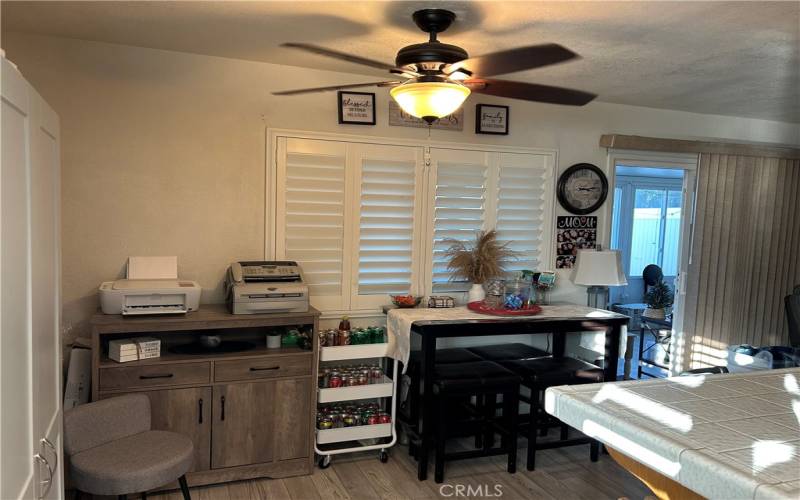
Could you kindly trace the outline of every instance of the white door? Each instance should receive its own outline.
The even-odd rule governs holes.
[[[2,158],[0,184],[0,231],[1,235],[0,284],[2,303],[0,310],[0,358],[0,378],[2,409],[0,413],[0,446],[2,450],[0,473],[0,498],[63,498],[61,466],[61,369],[59,336],[60,300],[59,208],[60,204],[58,122],[57,116],[8,61],[2,58]]]
[[[673,334],[671,342],[671,352],[675,354],[670,358],[670,374],[674,375],[691,368],[689,356],[691,339],[685,337],[684,322],[686,298],[687,274],[690,261],[690,251],[693,232],[695,191],[696,185],[696,170],[685,170],[683,183],[681,224],[679,245],[680,255],[677,274],[674,285],[675,295],[673,309]]]

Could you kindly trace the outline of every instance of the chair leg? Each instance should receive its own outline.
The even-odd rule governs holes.
[[[513,392],[503,394],[504,404],[503,415],[508,433],[504,440],[505,448],[508,454],[507,469],[509,473],[516,473],[517,443],[517,429],[518,423],[519,401],[518,402],[519,393],[518,388]]]
[[[526,466],[527,470],[532,471],[535,469],[535,457],[538,429],[538,405],[532,397],[532,401],[530,409],[530,420],[527,439],[528,438],[527,449]]]
[[[147,500],[147,492],[142,492],[141,495],[141,500]]]
[[[480,416],[483,420],[483,445],[482,449],[486,451],[490,450],[494,445],[494,431],[493,427],[496,414],[496,408],[497,398],[496,394],[483,394],[485,406]]]
[[[481,416],[484,415],[484,408],[486,404],[486,395],[478,394],[476,397],[476,414]],[[483,433],[479,431],[475,433],[474,440],[474,444],[476,449],[482,449],[484,445]]]
[[[562,423],[560,429],[560,440],[564,441],[568,439],[569,430],[569,426],[565,424]]]
[[[596,440],[592,440],[590,443],[590,458],[591,462],[597,462],[599,459],[599,453],[600,443]]]
[[[178,479],[183,498],[185,500],[191,500],[191,497],[188,485],[186,479],[185,475],[181,475]]]
[[[125,494],[120,494],[122,495],[118,495],[118,500],[127,500],[127,495]]]
[[[81,491],[76,489],[75,492],[74,500],[81,500],[82,494],[82,492]]]
[[[438,409],[437,422],[437,432],[435,438],[435,473],[434,477],[436,483],[443,483],[445,455],[445,448],[447,436],[447,430],[446,398],[440,397],[437,405]]]

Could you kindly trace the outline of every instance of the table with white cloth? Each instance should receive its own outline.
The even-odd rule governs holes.
[[[620,347],[621,329],[630,321],[627,316],[614,312],[570,304],[541,306],[541,312],[531,316],[495,316],[477,313],[463,307],[435,309],[392,309],[387,311],[387,330],[390,356],[407,364],[411,352],[412,334],[420,337],[419,373],[422,388],[421,401],[422,405],[421,420],[418,426],[420,446],[418,466],[418,479],[423,480],[427,478],[428,456],[432,442],[433,410],[433,376],[436,359],[437,340],[441,338],[472,337],[529,334],[553,334],[552,355],[557,358],[565,355],[566,335],[592,331],[605,333],[605,359],[604,374],[605,380],[616,380]]]
[[[681,376],[665,379],[554,387],[547,389],[545,396],[545,410],[562,421],[605,444],[616,460],[648,484],[659,498],[800,499],[800,368],[726,374]]]

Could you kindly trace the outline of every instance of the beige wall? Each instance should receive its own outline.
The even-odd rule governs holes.
[[[232,260],[262,258],[265,244],[265,126],[306,130],[425,139],[427,131],[387,126],[387,92],[378,90],[378,126],[337,126],[335,94],[280,98],[269,95],[272,90],[358,81],[366,77],[213,57],[67,39],[3,33],[2,45],[8,56],[60,115],[62,128],[63,270],[64,321],[73,334],[86,332],[86,320],[97,307],[96,288],[101,281],[121,276],[128,255],[178,255],[180,277],[197,280],[204,287],[203,302],[221,302],[221,285],[225,269]],[[506,138],[474,135],[474,103],[503,100],[472,96],[466,106],[464,132],[432,131],[435,140],[504,144],[558,149],[560,170],[576,162],[590,162],[605,167],[605,151],[597,146],[600,134],[619,133],[676,138],[708,138],[800,144],[797,125],[597,103],[579,109],[510,101],[511,132]],[[571,286],[563,274],[557,297],[583,302],[585,291]],[[601,233],[608,222],[601,214]],[[591,90],[591,78],[587,78],[586,90]]]

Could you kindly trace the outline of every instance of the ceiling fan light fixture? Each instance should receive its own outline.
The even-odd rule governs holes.
[[[449,82],[426,82],[412,81],[390,89],[390,95],[406,113],[431,123],[436,120],[455,112],[464,102],[470,94],[470,89],[461,84]]]

